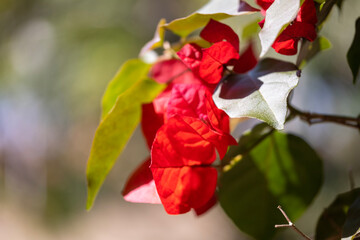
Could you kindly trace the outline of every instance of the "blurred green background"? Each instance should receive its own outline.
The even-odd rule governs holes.
[[[86,0],[0,0],[0,239],[155,239],[248,239],[237,230],[218,206],[200,218],[191,213],[180,216],[168,216],[160,206],[125,203],[122,199],[120,192],[127,177],[134,167],[146,157],[147,151],[139,130],[136,131],[127,148],[106,181],[92,211],[85,212],[86,193],[85,170],[93,136],[100,117],[100,101],[107,84],[125,60],[136,57],[144,44],[152,38],[158,21],[164,17],[169,21],[189,14],[203,5],[206,0],[186,1],[146,0],[108,0],[104,1]],[[312,111],[355,116],[360,112],[360,84],[352,85],[352,78],[345,57],[354,35],[354,23],[360,11],[360,2],[355,0],[344,1],[342,13],[335,9],[322,32],[333,44],[333,48],[319,56],[304,70],[302,79],[293,97],[294,104],[303,109]],[[359,134],[356,130],[330,124],[311,126],[297,120],[288,124],[286,129],[305,138],[323,158],[326,172],[324,188],[312,206],[298,222],[298,226],[310,235],[314,232],[316,220],[324,207],[330,203],[338,192],[349,190],[348,173],[352,169],[356,182],[360,184],[360,143]],[[287,239],[295,237],[291,231],[285,231],[277,239]],[[247,21],[245,17],[238,17],[234,21]]]

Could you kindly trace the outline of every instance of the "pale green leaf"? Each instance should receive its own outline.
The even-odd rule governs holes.
[[[298,85],[299,75],[296,66],[291,63],[273,59],[264,59],[258,63],[256,67],[247,73],[243,74],[230,75],[221,83],[213,95],[214,101],[218,108],[222,109],[232,118],[237,118],[246,117],[255,118],[265,122],[277,129],[283,129],[287,110],[287,99],[289,92]]]
[[[220,203],[225,212],[229,216],[239,229],[259,240],[270,240],[277,230],[273,225],[284,223],[284,218],[278,210],[276,206],[281,205],[293,222],[300,217],[310,204],[320,189],[323,177],[322,172],[322,162],[316,153],[305,141],[298,137],[290,134],[285,134],[278,132],[269,133],[261,124],[254,134],[246,134],[246,139],[256,143],[250,152],[248,147],[244,148],[239,148],[237,153],[243,156],[241,160],[237,161],[229,170],[223,173],[220,179],[219,196]],[[246,141],[239,140],[243,145]]]
[[[153,98],[155,98],[163,88],[163,86],[158,84],[154,81],[146,78],[147,79],[140,79],[132,86],[117,97],[116,103],[112,109],[101,122],[96,131],[87,167],[87,176],[88,192],[87,209],[91,208],[98,192],[107,175],[112,168],[125,146],[139,122],[141,115],[141,103],[151,102]]]
[[[267,9],[266,14],[266,19],[263,27],[259,33],[260,40],[262,49],[261,52],[260,57],[263,57],[268,51],[277,37],[280,33],[283,28],[292,21],[294,20],[300,8],[300,0],[275,0],[273,4]]]
[[[149,50],[159,47],[163,44],[164,40],[165,29],[169,30],[178,35],[182,37],[186,37],[192,32],[197,29],[205,26],[209,21],[211,19],[219,21],[228,18],[247,14],[251,14],[260,11],[252,7],[243,1],[235,0],[211,0],[204,6],[200,9],[191,14],[186,17],[180,18],[174,20],[167,24],[163,18],[158,25],[153,39],[148,42],[142,49],[139,56],[142,56]]]
[[[239,0],[212,0],[203,7],[192,14],[186,17],[177,19],[169,23],[164,25],[165,28],[182,37],[185,37],[195,30],[204,26],[208,23],[211,18],[218,21],[224,19],[231,17],[243,15],[247,14],[251,14],[258,11],[257,9],[253,8],[249,5],[244,2],[241,2],[242,5],[239,5]]]
[[[116,102],[117,97],[121,94],[127,90],[138,81],[146,78],[151,65],[145,63],[138,59],[133,59],[128,61],[122,65],[118,72],[108,85],[103,97],[102,102],[102,119],[109,113],[114,106]]]

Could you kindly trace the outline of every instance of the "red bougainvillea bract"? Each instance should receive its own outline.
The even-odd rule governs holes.
[[[277,37],[272,46],[276,52],[286,55],[293,55],[297,53],[298,43],[301,38],[305,38],[310,41],[314,41],[317,35],[316,30],[316,25],[317,21],[316,10],[313,0],[305,0],[300,9],[296,17],[290,25],[286,27],[282,33]],[[256,0],[257,4],[262,8],[262,13],[266,16],[266,10],[270,7],[274,0]],[[262,28],[266,20],[266,17],[259,23]]]

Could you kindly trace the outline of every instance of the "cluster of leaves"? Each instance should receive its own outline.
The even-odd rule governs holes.
[[[282,204],[291,220],[299,218],[315,197],[322,185],[322,161],[313,149],[302,139],[294,135],[281,132],[287,119],[291,119],[292,115],[287,115],[289,93],[297,86],[303,66],[316,54],[330,46],[329,42],[318,34],[324,21],[335,4],[342,1],[328,0],[321,1],[307,0],[257,0],[258,9],[243,1],[225,0],[212,0],[201,9],[187,17],[170,22],[160,21],[154,37],[141,51],[140,56],[144,57],[152,49],[163,48],[163,54],[151,65],[139,59],[130,60],[123,65],[106,90],[102,105],[102,119],[96,132],[87,168],[88,190],[88,209],[90,209],[102,184],[139,122],[151,154],[130,176],[123,190],[124,199],[131,202],[161,203],[169,214],[182,214],[194,209],[197,214],[203,214],[218,201],[227,214],[241,230],[258,239],[268,239],[276,233],[275,224],[284,221],[275,207]],[[316,232],[316,239],[329,239],[334,236],[353,236],[358,230],[359,193],[356,189],[338,197],[320,218]],[[249,41],[241,51],[239,38],[232,28],[218,21],[223,19],[258,12],[265,16],[254,32],[253,39],[258,35],[262,49],[259,57],[253,49],[253,40]],[[256,118],[264,122],[245,133],[237,141],[230,135],[229,118],[245,118]],[[359,23],[358,19],[356,36],[348,54],[348,60],[354,76],[354,84],[359,70]],[[280,54],[298,55],[296,64],[264,57],[271,47]],[[169,44],[164,38],[166,29],[181,37],[181,42]],[[203,28],[198,37],[193,38],[198,28]],[[264,199],[260,206],[257,199]],[[298,54],[299,42],[301,46]]]

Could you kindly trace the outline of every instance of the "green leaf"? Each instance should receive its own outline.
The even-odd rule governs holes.
[[[251,130],[244,132],[236,146],[230,146],[227,153],[223,159],[224,160],[221,161],[226,163],[235,158],[238,158],[239,155],[243,155],[249,153],[251,150],[253,148],[268,136],[268,135],[272,133],[274,129],[268,125],[264,123],[262,123],[253,127]]]
[[[194,13],[186,17],[177,19],[169,23],[164,25],[165,28],[182,37],[185,37],[195,30],[202,27],[206,25],[211,18],[218,21],[231,17],[243,15],[247,14],[251,14],[259,10],[254,8],[242,1],[236,0],[211,0],[210,2]]]
[[[110,82],[104,94],[102,101],[102,119],[109,113],[114,106],[119,95],[123,93],[136,83],[136,82],[147,78],[147,74],[151,66],[138,59],[132,59],[124,63],[118,72],[115,76]]]
[[[312,201],[318,192],[321,186],[323,177],[322,172],[322,162],[313,149],[302,139],[293,135],[274,132],[258,144],[229,170],[224,172],[220,178],[219,197],[220,203],[225,212],[239,228],[241,230],[258,240],[265,239],[267,240],[272,238],[276,231],[273,225],[284,223],[283,217],[276,207],[281,204],[291,220],[295,220],[300,217]],[[251,136],[246,135],[247,139]]]
[[[350,205],[355,201],[358,196],[359,198],[360,191],[360,187],[345,193],[339,194],[336,198],[324,211],[320,217],[317,224],[316,229],[316,234],[315,239],[320,240],[341,239],[342,233],[342,229],[345,223],[349,209]]]
[[[186,17],[182,18],[176,19],[169,23],[166,23],[165,19],[161,19],[158,25],[153,39],[148,42],[142,49],[139,56],[142,56],[149,50],[159,47],[163,44],[164,40],[165,33],[165,29],[169,30],[178,35],[182,37],[186,37],[195,30],[204,26],[212,19],[219,21],[228,18],[243,15],[250,14],[260,11],[252,7],[243,1],[235,0],[211,0],[204,6],[200,9]]]
[[[87,209],[91,208],[98,192],[107,175],[112,168],[123,149],[139,122],[141,115],[141,104],[143,103],[150,102],[157,96],[164,86],[157,83],[150,79],[144,78],[137,81],[129,88],[123,92],[117,97],[115,105],[112,109],[102,120],[96,131],[87,167],[87,180],[88,190]]]
[[[351,236],[355,235],[360,227],[360,193],[355,200],[351,205],[348,212],[346,220],[343,227],[342,236],[344,238],[349,237],[353,237]]]
[[[320,52],[328,49],[332,46],[329,40],[322,36],[318,36],[315,41],[312,42],[305,40],[302,45],[301,48],[298,58],[297,65],[298,66],[302,69],[308,62]]]
[[[360,16],[356,21],[356,30],[355,34],[354,39],[350,48],[347,54],[347,60],[352,72],[353,76],[353,83],[355,84],[359,72],[360,64]]]
[[[214,101],[218,108],[222,109],[232,118],[248,117],[258,119],[266,122],[273,127],[277,129],[283,129],[287,110],[287,98],[289,93],[298,83],[299,78],[296,66],[291,63],[269,58],[261,60],[254,69],[244,74],[230,75],[222,82],[215,92],[213,96]]]
[[[281,31],[285,26],[295,19],[300,8],[300,0],[278,0],[273,3],[266,11],[266,20],[263,27],[259,33],[260,40],[262,49],[260,56],[261,58],[266,54]]]

